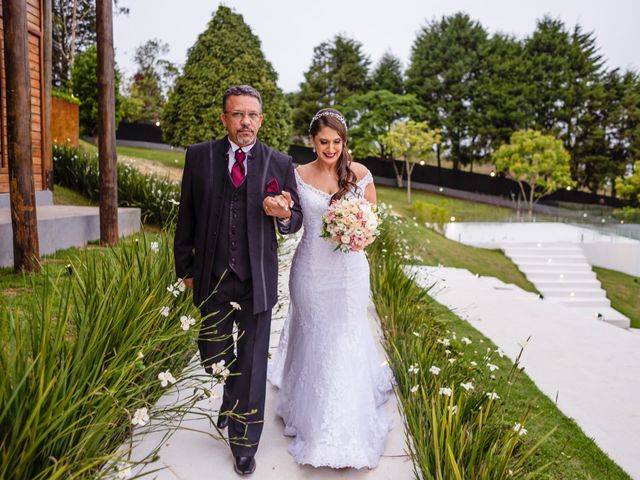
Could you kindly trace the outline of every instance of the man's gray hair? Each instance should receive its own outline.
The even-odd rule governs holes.
[[[227,89],[223,95],[222,104],[223,112],[226,112],[226,105],[227,99],[231,96],[250,96],[256,98],[259,102],[261,109],[262,107],[262,99],[260,93],[253,87],[249,85],[239,85],[237,86],[233,86]]]

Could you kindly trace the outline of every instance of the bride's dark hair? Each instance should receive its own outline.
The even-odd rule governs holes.
[[[357,189],[356,182],[357,178],[356,174],[351,170],[350,166],[352,158],[347,147],[347,129],[346,122],[343,115],[337,110],[330,108],[325,108],[318,111],[310,123],[309,133],[314,138],[323,127],[328,127],[336,131],[342,140],[342,151],[337,163],[336,167],[338,175],[338,182],[339,190],[332,196],[330,201],[341,199],[348,191]]]

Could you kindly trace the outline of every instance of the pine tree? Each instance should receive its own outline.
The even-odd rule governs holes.
[[[369,86],[368,78],[370,61],[363,51],[362,43],[338,34],[333,40],[322,43],[315,48],[310,68],[305,74],[305,79],[300,86],[300,91],[294,95],[293,102],[295,106],[293,114],[294,129],[296,134],[304,136],[308,133],[308,126],[311,119],[316,112],[322,108],[342,105],[350,96],[365,92]]]
[[[371,82],[371,86],[372,90],[386,90],[396,94],[404,94],[404,82],[402,72],[402,66],[400,60],[390,52],[386,52],[382,57],[372,73]]]
[[[427,119],[430,126],[441,130],[443,141],[450,151],[454,169],[458,169],[460,164],[470,164],[477,156],[477,142],[479,138],[477,128],[481,123],[481,119],[476,111],[479,79],[481,75],[481,57],[487,38],[487,33],[479,23],[471,20],[467,14],[458,13],[452,16],[444,17],[439,21],[430,22],[419,34],[412,48],[411,63],[406,73],[406,92],[415,94],[427,110]],[[440,151],[438,151],[438,162],[440,159]]]
[[[220,6],[205,30],[190,49],[183,72],[177,79],[162,113],[162,127],[165,140],[172,145],[183,146],[226,135],[226,131],[219,119],[223,93],[232,85],[249,84],[260,92],[263,100],[264,122],[259,134],[260,139],[272,147],[282,150],[288,149],[290,129],[290,109],[283,93],[277,85],[277,74],[262,52],[260,42],[240,15],[225,6]]]

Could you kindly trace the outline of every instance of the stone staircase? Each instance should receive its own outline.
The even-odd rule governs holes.
[[[598,319],[623,328],[629,328],[630,322],[628,318],[612,308],[610,302],[596,277],[579,244],[569,243],[506,243],[500,246],[510,258],[541,293],[546,300],[555,301],[583,312],[585,318]]]

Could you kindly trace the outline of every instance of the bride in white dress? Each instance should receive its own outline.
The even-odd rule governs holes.
[[[373,204],[377,200],[372,175],[363,165],[352,162],[346,146],[347,127],[343,116],[334,109],[322,109],[315,115],[310,125],[310,132],[317,156],[316,160],[295,170],[304,222],[304,232],[293,259],[290,275],[290,310],[269,375],[270,382],[279,388],[276,412],[285,422],[285,435],[293,436],[288,449],[298,463],[337,468],[373,468],[378,464],[391,425],[383,405],[392,390],[390,369],[377,352],[367,314],[369,299],[369,266],[364,251],[345,253],[334,250],[335,246],[321,237],[322,217],[331,200],[345,196],[362,196]]]

